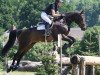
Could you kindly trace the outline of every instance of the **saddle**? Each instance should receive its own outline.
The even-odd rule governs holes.
[[[38,22],[37,26],[37,30],[46,30],[48,28],[50,27],[47,27],[51,25],[48,25],[48,23],[41,19],[41,22]],[[51,20],[53,21],[54,18],[52,16],[48,15]]]
[[[45,30],[46,28],[45,29],[45,24],[43,22],[39,22],[37,25],[37,30]]]
[[[52,33],[51,30],[51,28],[54,23],[54,19],[53,21],[54,17],[53,19],[52,17],[53,23],[51,26],[50,24],[49,26],[49,24],[43,20],[41,21],[43,22],[39,22],[37,25],[37,30],[45,30],[45,35],[48,36]],[[63,22],[58,22],[61,23]],[[55,24],[58,25],[60,24]],[[55,22],[56,22],[56,21],[55,20]]]
[[[49,36],[51,33],[50,25],[48,25],[48,24],[43,22],[39,22],[37,25],[37,30],[40,30],[38,31],[43,30],[45,31],[44,35],[47,36]]]

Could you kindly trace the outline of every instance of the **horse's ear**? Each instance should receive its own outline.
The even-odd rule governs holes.
[[[84,12],[82,9],[80,12],[81,15],[85,13]]]

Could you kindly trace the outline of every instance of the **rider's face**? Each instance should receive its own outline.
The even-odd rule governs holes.
[[[60,7],[62,3],[60,1],[58,4],[58,7]]]

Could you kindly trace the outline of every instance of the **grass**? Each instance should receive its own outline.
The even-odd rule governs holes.
[[[7,72],[0,72],[0,75],[36,75],[32,72],[20,72],[14,71],[16,72],[5,73]]]

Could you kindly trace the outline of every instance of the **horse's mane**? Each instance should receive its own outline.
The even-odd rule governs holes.
[[[73,14],[79,13],[77,12],[65,12],[67,13],[62,13],[66,15],[64,16],[60,16],[60,17],[54,19],[54,23],[56,21],[58,21],[64,18],[65,17],[67,20],[69,17],[70,16]]]
[[[68,12],[64,13],[66,16],[67,17],[73,14],[78,14],[79,12],[80,11],[76,11],[74,12]]]
[[[84,12],[82,11],[75,11],[73,12],[69,12],[63,13],[67,16],[64,17],[67,19],[72,16],[77,16],[78,17],[80,13],[82,17],[85,18]]]
[[[82,12],[80,11],[75,11],[71,12],[67,12],[64,14],[74,14]]]

